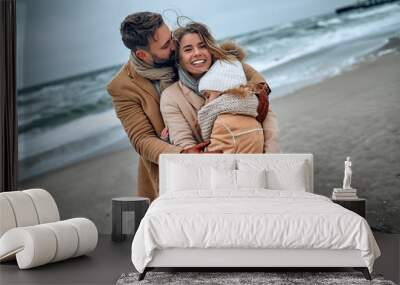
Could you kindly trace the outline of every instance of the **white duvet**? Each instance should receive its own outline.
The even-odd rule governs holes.
[[[132,261],[136,269],[141,273],[152,258],[155,249],[176,248],[259,248],[344,249],[359,249],[371,273],[374,261],[380,255],[380,251],[373,236],[370,228],[365,219],[354,213],[334,203],[324,196],[303,192],[256,189],[240,190],[240,191],[226,192],[220,190],[216,193],[193,191],[176,192],[166,193],[154,201],[141,222],[132,244]]]

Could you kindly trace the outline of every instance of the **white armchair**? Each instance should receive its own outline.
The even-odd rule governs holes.
[[[20,269],[26,269],[78,256],[83,255],[95,249],[98,239],[98,234],[97,229],[93,222],[85,218],[77,218],[61,221],[56,203],[50,193],[42,189],[31,189],[22,191],[4,192],[0,193],[0,262],[16,259]]]

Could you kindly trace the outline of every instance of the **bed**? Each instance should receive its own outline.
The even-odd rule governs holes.
[[[153,202],[139,226],[132,243],[132,262],[140,274],[139,280],[143,279],[148,271],[155,268],[190,267],[232,267],[241,269],[259,267],[351,267],[362,271],[366,279],[370,279],[374,261],[379,256],[380,252],[369,226],[364,218],[332,202],[329,198],[313,193],[313,154],[162,154],[159,161],[160,173],[159,183],[160,196]]]

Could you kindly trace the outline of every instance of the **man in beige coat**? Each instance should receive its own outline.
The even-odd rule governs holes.
[[[158,197],[158,158],[161,153],[200,153],[208,143],[200,143],[188,149],[172,145],[160,139],[161,133],[165,126],[160,111],[160,95],[163,90],[177,80],[175,71],[172,64],[174,46],[170,29],[164,23],[160,14],[148,12],[142,12],[127,16],[121,24],[121,30],[122,40],[127,48],[131,49],[131,55],[130,59],[113,78],[108,85],[108,91],[111,96],[116,113],[122,124],[133,146],[140,156],[138,179],[138,196],[148,197],[151,201]],[[258,74],[253,69],[253,75]]]

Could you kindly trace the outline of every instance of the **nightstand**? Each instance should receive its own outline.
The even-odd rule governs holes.
[[[366,199],[358,198],[359,199],[347,200],[338,200],[332,199],[333,202],[338,204],[347,209],[352,211],[365,218],[366,214]]]
[[[123,214],[134,214],[134,230],[133,235],[135,234],[137,229],[149,206],[150,202],[149,198],[137,197],[121,197],[117,198],[112,198],[112,241],[121,241],[125,240],[126,236],[123,230]]]

